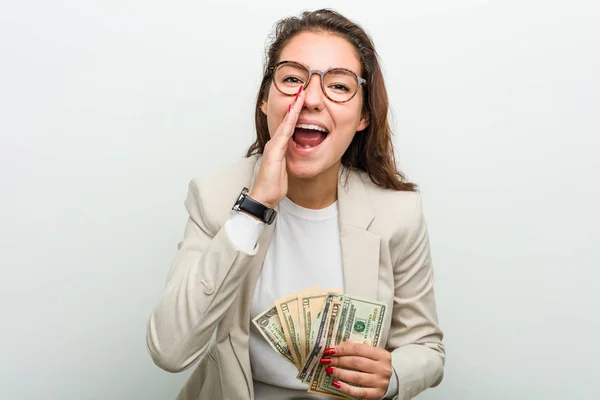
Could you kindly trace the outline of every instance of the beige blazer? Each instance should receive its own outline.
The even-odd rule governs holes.
[[[249,353],[250,309],[254,287],[262,266],[275,223],[266,227],[253,253],[247,254],[237,249],[230,241],[222,228],[243,186],[252,188],[262,159],[252,155],[209,176],[192,180],[185,203],[189,217],[177,255],[172,263],[165,288],[147,324],[147,348],[155,364],[166,371],[180,372],[200,361],[177,397],[181,400],[255,399]],[[419,194],[385,189],[373,184],[365,173],[352,171],[346,176],[341,168],[338,188],[339,223],[345,293],[385,302],[391,311],[387,316],[380,345],[391,351],[393,366],[399,379],[399,392],[396,399],[410,399],[429,387],[437,386],[442,381],[445,358],[443,334],[438,325],[433,286],[434,280],[427,229],[422,212]]]

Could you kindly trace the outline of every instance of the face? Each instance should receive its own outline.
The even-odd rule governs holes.
[[[367,128],[367,116],[362,114],[363,101],[362,88],[349,102],[337,103],[328,99],[321,89],[320,75],[314,74],[305,90],[305,101],[296,126],[319,126],[328,132],[322,142],[314,146],[301,146],[296,143],[296,135],[289,141],[286,156],[287,173],[299,178],[313,178],[328,171],[337,171],[343,155],[357,131]],[[310,68],[325,71],[331,68],[346,68],[361,76],[360,60],[353,46],[346,40],[335,35],[323,33],[304,32],[294,37],[282,50],[279,61],[286,60],[298,62]],[[294,97],[284,95],[271,83],[267,99],[262,103],[261,110],[267,117],[270,135],[273,136],[287,113],[288,107],[294,101]],[[298,143],[310,136],[301,135],[299,130]]]

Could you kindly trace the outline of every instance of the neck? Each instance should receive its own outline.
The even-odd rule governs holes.
[[[316,176],[311,178],[298,178],[288,174],[288,188],[287,197],[296,204],[302,207],[312,209],[322,209],[334,203],[337,199],[337,192],[338,178],[340,163],[336,163],[332,167]]]

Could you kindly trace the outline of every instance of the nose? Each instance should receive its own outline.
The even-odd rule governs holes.
[[[305,94],[304,107],[308,109],[319,110],[323,109],[324,101],[324,94],[321,87],[321,83],[319,74],[312,74],[307,85],[304,90],[306,92]]]

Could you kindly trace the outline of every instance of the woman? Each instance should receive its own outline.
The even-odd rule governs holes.
[[[436,313],[428,235],[416,188],[396,169],[390,128],[387,120],[388,100],[375,49],[369,37],[360,27],[331,10],[320,10],[280,21],[268,52],[264,74],[256,105],[257,138],[244,159],[208,177],[192,180],[185,204],[190,215],[179,251],[171,267],[166,287],[148,323],[147,344],[155,364],[168,371],[179,372],[201,360],[178,397],[184,399],[321,398],[306,392],[307,385],[295,379],[297,370],[272,351],[251,323],[251,319],[274,304],[275,299],[317,285],[323,288],[343,288],[344,293],[385,303],[389,309],[379,347],[347,342],[327,350],[322,360],[340,391],[357,398],[372,399],[390,398],[409,399],[442,381],[445,354]]]

